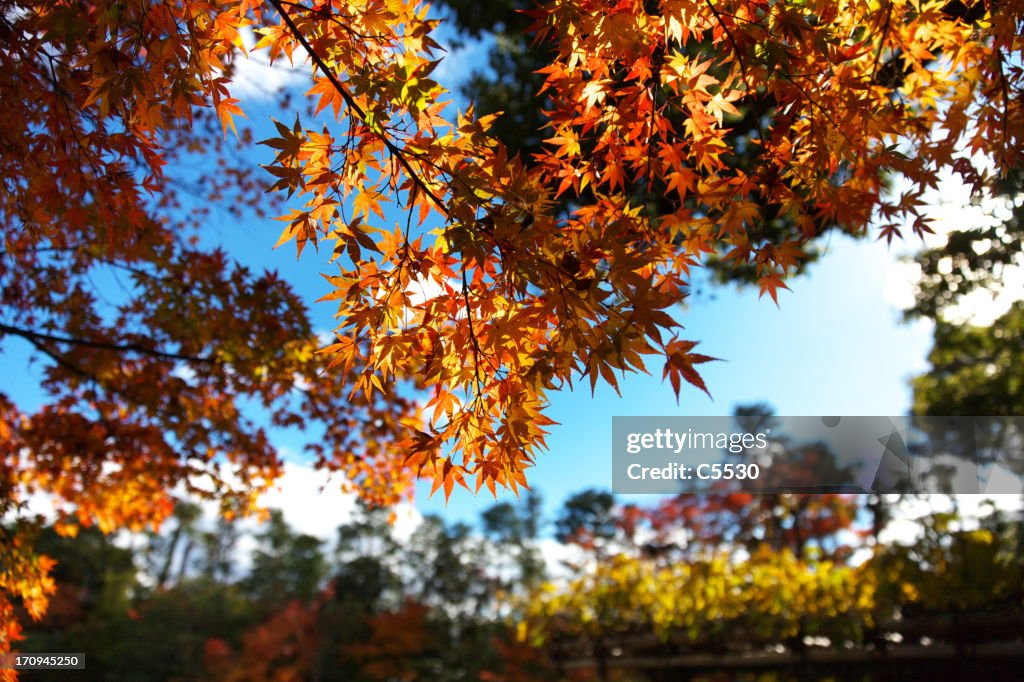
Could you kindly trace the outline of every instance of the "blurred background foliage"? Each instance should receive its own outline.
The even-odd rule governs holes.
[[[27,631],[22,651],[86,651],[89,680],[309,680],[487,680],[834,679],[836,659],[857,679],[905,679],[906,667],[872,668],[878,661],[910,657],[919,670],[950,670],[950,650],[964,663],[989,665],[985,647],[1002,646],[997,664],[1024,662],[1024,527],[1019,516],[990,508],[978,518],[964,519],[955,506],[921,516],[916,537],[886,541],[894,510],[924,501],[897,497],[733,493],[675,496],[651,506],[622,505],[606,491],[585,490],[565,501],[555,518],[541,518],[538,494],[489,508],[475,527],[427,516],[408,538],[396,538],[387,510],[360,508],[329,543],[298,532],[278,512],[254,532],[205,530],[198,508],[182,502],[163,534],[116,539],[89,529],[70,539],[45,530],[40,545],[57,563],[58,591],[45,618]],[[27,680],[68,680],[69,672],[38,673]]]

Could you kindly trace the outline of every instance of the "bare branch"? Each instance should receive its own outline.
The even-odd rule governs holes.
[[[215,358],[203,356],[195,356],[170,352],[133,343],[121,344],[62,336],[22,328],[0,323],[0,334],[9,334],[21,337],[31,342],[35,345],[39,342],[46,342],[68,344],[92,348],[122,352],[131,352],[152,357],[169,360],[177,360],[197,364],[218,364]]]

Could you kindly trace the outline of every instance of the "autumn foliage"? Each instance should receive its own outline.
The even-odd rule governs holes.
[[[0,81],[7,115],[0,136],[2,248],[0,255],[0,339],[22,340],[43,363],[44,405],[26,412],[0,394],[0,512],[13,511],[28,492],[54,494],[64,532],[95,523],[105,530],[154,526],[170,513],[174,489],[222,499],[231,512],[251,511],[255,495],[282,472],[279,457],[243,405],[261,405],[277,426],[319,425],[318,459],[375,502],[394,502],[420,474],[449,496],[455,486],[519,489],[546,438],[546,395],[576,381],[617,385],[623,373],[658,368],[678,393],[686,383],[707,390],[696,366],[708,361],[670,313],[687,296],[691,273],[713,254],[755,271],[761,292],[774,300],[823,225],[893,238],[904,228],[925,233],[922,192],[950,169],[980,189],[1022,162],[1021,27],[1024,2],[1009,0],[957,17],[940,1],[555,1],[531,11],[535,36],[557,55],[543,71],[548,127],[544,152],[529,160],[516,157],[488,133],[492,118],[454,111],[431,73],[442,56],[426,6],[410,0],[57,1],[0,3]],[[318,249],[335,263],[328,279],[338,318],[334,341],[321,349],[298,298],[273,274],[246,270],[200,238],[211,201],[277,212],[285,227],[278,243]],[[275,157],[257,177],[242,153],[252,139],[239,122],[243,105],[232,93],[232,65],[253,48],[310,68],[314,117],[289,116],[264,143]],[[38,613],[45,605],[47,564],[17,538],[2,538],[0,613],[9,615],[12,597]],[[168,169],[203,153],[218,158],[218,174],[186,191]],[[98,296],[93,282],[101,276],[125,279],[114,299]],[[729,126],[756,111],[756,134],[736,137]],[[404,384],[427,392],[423,413],[398,388]],[[777,221],[790,227],[781,241],[761,237]],[[18,634],[6,616],[0,651]],[[975,166],[974,153],[988,154],[993,173]],[[667,196],[671,210],[651,207],[650,196]],[[888,191],[896,174],[908,179],[904,189]]]
[[[340,129],[279,125],[279,136],[263,142],[279,152],[269,168],[277,187],[306,200],[289,213],[282,240],[295,240],[298,250],[327,239],[339,264],[326,299],[338,302],[338,340],[326,349],[332,367],[361,372],[356,389],[372,396],[386,378],[414,377],[432,395],[425,408],[430,424],[406,440],[407,466],[432,476],[448,495],[455,484],[518,487],[545,438],[545,395],[580,379],[617,385],[619,373],[647,370],[652,355],[664,359],[663,374],[678,392],[685,382],[707,390],[695,366],[713,359],[697,352],[669,311],[686,297],[691,271],[712,253],[756,271],[761,292],[774,299],[824,224],[858,236],[871,227],[890,240],[904,228],[925,233],[922,193],[950,168],[975,185],[986,181],[969,154],[990,151],[997,175],[1019,164],[1022,129],[1019,54],[1020,7],[1006,5],[969,23],[947,13],[944,3],[554,2],[532,12],[537,41],[548,41],[558,57],[542,70],[549,128],[544,152],[529,160],[515,158],[486,132],[491,118],[462,113],[446,119],[442,89],[428,77],[438,55],[421,12],[384,5],[334,21],[329,11],[287,6],[283,26],[265,32],[261,45],[286,56],[302,45],[316,54],[313,96],[343,124]],[[758,239],[761,226],[778,219],[794,227],[783,242]],[[730,123],[757,109],[756,135],[730,137]],[[408,215],[404,225],[385,227],[384,205],[395,201]],[[655,193],[671,196],[673,211],[653,211],[645,199]],[[383,30],[367,48],[357,37],[385,25],[403,28]],[[896,173],[910,180],[909,190],[886,192]],[[342,58],[325,57],[319,45],[330,45]],[[754,161],[741,165],[733,160],[748,152]]]

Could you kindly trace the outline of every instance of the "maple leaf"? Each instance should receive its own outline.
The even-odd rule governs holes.
[[[774,303],[778,306],[778,301],[777,297],[778,289],[790,289],[783,280],[783,276],[777,273],[773,273],[761,277],[758,281],[759,291],[760,289],[759,298],[766,293],[770,296]]]
[[[674,340],[668,343],[665,349],[666,361],[663,371],[663,379],[668,377],[678,400],[680,393],[682,379],[703,391],[710,397],[712,397],[703,379],[695,369],[693,365],[714,361],[719,359],[709,356],[690,352],[697,344],[696,342]]]

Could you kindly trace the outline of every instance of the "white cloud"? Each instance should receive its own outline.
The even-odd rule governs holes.
[[[999,291],[977,289],[961,297],[957,304],[944,314],[945,319],[954,324],[970,324],[978,326],[988,326],[1008,311],[1013,303],[1024,297],[1024,263],[1004,269]]]
[[[894,258],[887,264],[883,289],[883,295],[888,303],[901,310],[910,309],[915,303],[915,298],[917,290],[917,283],[920,279],[922,272],[920,265],[915,262],[898,258]]]
[[[1002,494],[998,495],[962,494],[953,496],[936,494],[900,499],[898,495],[889,495],[887,501],[894,506],[890,509],[891,519],[878,537],[880,545],[911,545],[922,537],[924,529],[921,520],[930,514],[952,511],[955,503],[960,517],[960,528],[969,530],[978,527],[979,519],[989,515],[994,510],[1011,513],[1020,513],[1024,506],[1024,502],[1019,495]],[[871,557],[872,551],[867,547],[856,550],[850,560],[852,565],[859,565]]]
[[[286,522],[296,530],[325,540],[332,539],[338,526],[352,519],[357,507],[356,494],[342,491],[342,482],[340,478],[307,465],[286,461],[284,465],[284,473],[272,489],[260,498],[260,503],[266,507],[281,510]]]
[[[575,575],[568,565],[581,565],[587,561],[588,557],[582,549],[574,545],[561,543],[553,538],[542,538],[536,543],[546,567],[547,578],[551,580],[567,579]]]
[[[247,52],[237,54],[234,63],[234,69],[230,90],[233,96],[244,101],[261,101],[273,99],[282,90],[310,82],[308,56],[302,59],[295,59],[293,63],[280,59],[271,64],[268,50],[264,49],[253,51],[257,38],[250,28],[243,28],[242,37]],[[300,48],[298,55],[305,55]]]
[[[424,305],[436,298],[443,296],[455,297],[461,295],[461,285],[449,278],[439,280],[422,273],[417,275],[408,282],[404,292],[407,299],[399,324],[400,328],[407,328],[415,323],[417,316],[422,316]],[[375,293],[375,299],[382,302],[387,299],[391,292],[390,288],[382,285]],[[453,319],[465,319],[465,308],[460,306]]]
[[[303,61],[294,66],[278,61],[272,64],[264,50],[238,56],[234,63],[234,71],[230,88],[232,95],[243,101],[256,101],[273,99],[280,91],[305,83],[308,79],[307,67]]]
[[[333,331],[325,329],[319,328],[315,331],[315,336],[320,347],[323,347],[335,343],[337,336]]]
[[[423,516],[419,510],[412,504],[408,503],[400,503],[394,507],[394,521],[392,527],[392,536],[400,543],[406,543],[423,522]]]
[[[406,289],[410,305],[414,307],[421,306],[431,300],[443,295],[455,295],[457,290],[453,280],[439,281],[422,274],[420,274],[410,282]]]

